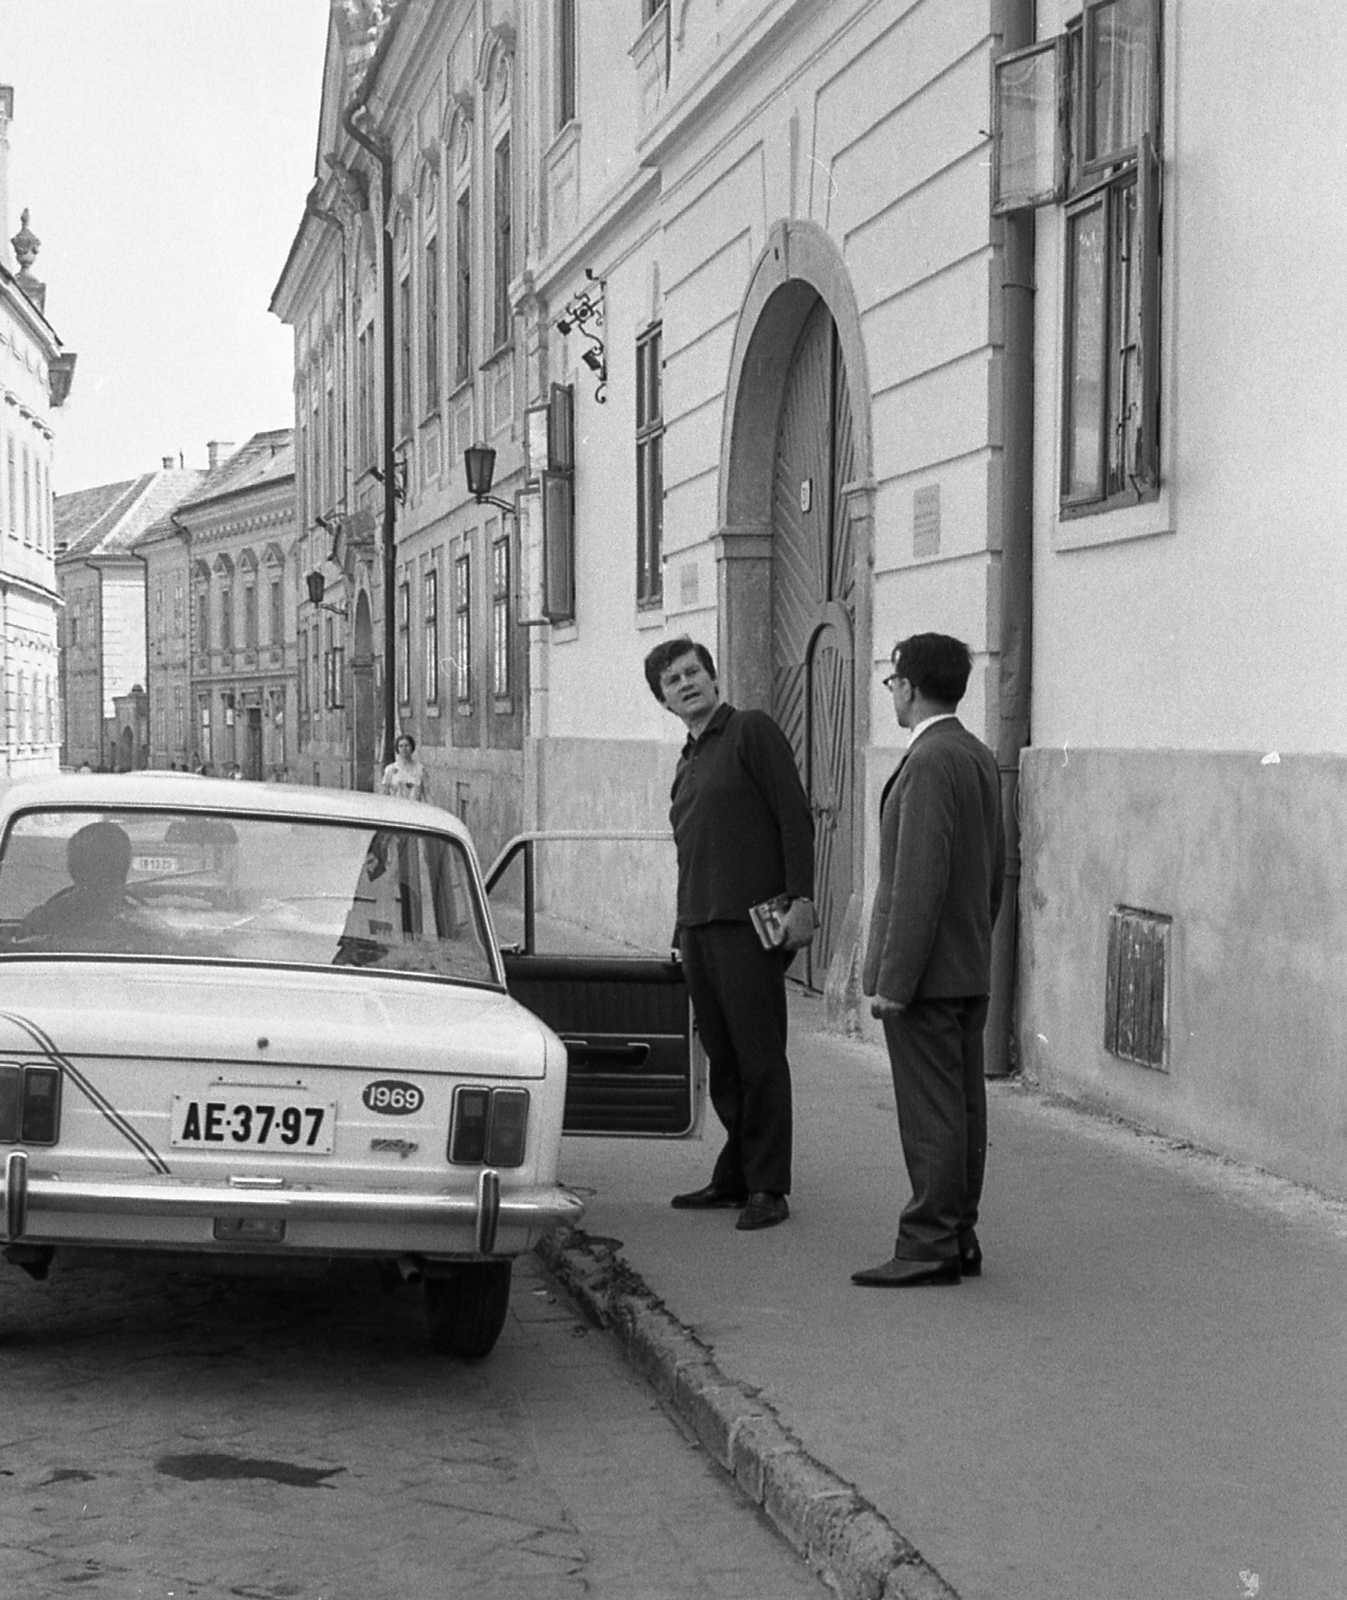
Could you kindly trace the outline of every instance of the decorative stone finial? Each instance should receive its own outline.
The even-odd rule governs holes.
[[[41,246],[41,241],[31,230],[29,226],[30,211],[26,207],[21,214],[21,229],[10,241],[19,265],[21,276],[27,274]]]

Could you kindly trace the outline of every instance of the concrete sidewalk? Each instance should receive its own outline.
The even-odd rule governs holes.
[[[907,1189],[883,1049],[822,1032],[820,1001],[792,997],[792,1054],[796,1091],[796,1168],[791,1220],[773,1231],[739,1234],[733,1212],[674,1213],[668,1198],[707,1179],[720,1134],[710,1115],[704,1143],[566,1140],[561,1176],[588,1200],[581,1232],[552,1251],[553,1265],[624,1331],[629,1350],[778,1524],[844,1594],[1006,1600],[1342,1600],[1347,1594],[1347,1206],[1007,1085],[991,1085],[983,1276],[957,1286],[886,1292],[853,1287],[849,1272],[887,1257]]]

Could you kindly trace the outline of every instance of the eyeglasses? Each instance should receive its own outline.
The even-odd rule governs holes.
[[[891,688],[894,683],[900,680],[900,674],[895,671],[886,676],[882,680],[882,686],[887,689]]]

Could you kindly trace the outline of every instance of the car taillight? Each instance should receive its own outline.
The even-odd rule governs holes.
[[[0,1143],[56,1144],[59,1136],[60,1093],[61,1074],[57,1068],[0,1066]]]
[[[517,1167],[524,1163],[529,1098],[526,1090],[459,1087],[455,1092],[448,1152],[449,1161],[458,1164],[484,1164],[494,1167]]]
[[[497,1167],[514,1167],[523,1164],[528,1110],[528,1094],[526,1090],[498,1089],[493,1091],[491,1121],[487,1151],[487,1164]]]

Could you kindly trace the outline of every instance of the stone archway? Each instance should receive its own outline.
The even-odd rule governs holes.
[[[825,230],[812,222],[780,221],[773,227],[744,295],[731,356],[721,447],[717,555],[720,674],[727,698],[740,705],[773,709],[780,697],[779,622],[774,613],[774,559],[780,539],[780,474],[784,404],[798,382],[800,344],[825,311],[839,384],[849,395],[846,420],[829,426],[846,426],[846,476],[830,487],[836,547],[848,550],[847,595],[819,594],[818,627],[808,629],[800,644],[804,669],[819,658],[819,641],[826,635],[833,703],[840,694],[852,749],[868,744],[874,500],[872,433],[868,365],[855,293],[839,248]],[[866,824],[853,787],[840,817],[836,792],[813,793],[813,736],[798,751],[820,831],[820,871],[838,869],[837,851],[845,849],[843,901],[829,911],[825,971],[807,963],[807,982],[824,990],[831,1020],[842,1021],[853,1007]],[[849,628],[849,650],[836,646]]]

